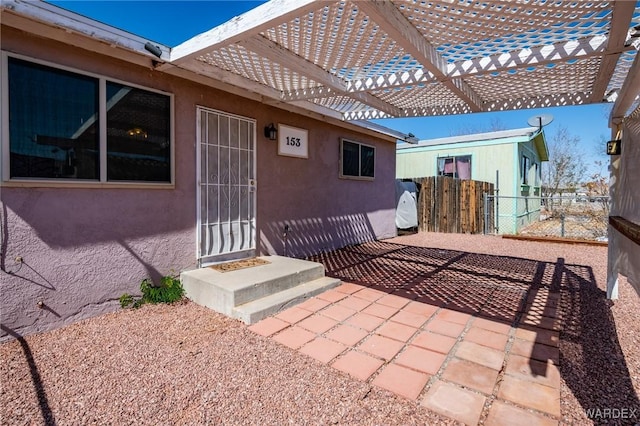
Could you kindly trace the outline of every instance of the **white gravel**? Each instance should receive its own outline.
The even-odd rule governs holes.
[[[451,420],[430,412],[418,404],[356,380],[316,361],[249,331],[243,324],[186,301],[173,306],[157,305],[100,316],[53,331],[0,344],[0,423],[4,425],[49,424],[63,425],[96,424],[260,424],[386,424],[455,424]],[[635,408],[639,417],[640,354],[637,348],[640,334],[640,299],[627,283],[621,283],[620,300],[610,308],[603,294],[606,271],[606,248],[512,241],[494,237],[427,233],[390,240],[402,243],[555,262],[562,257],[567,265],[566,284],[561,288],[564,319],[560,346],[562,419],[565,424],[588,424],[585,408]],[[571,265],[587,266],[594,276],[577,280],[573,276]]]

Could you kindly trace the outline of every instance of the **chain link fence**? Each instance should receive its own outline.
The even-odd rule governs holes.
[[[609,197],[579,195],[575,196],[549,197],[510,197],[485,194],[484,201],[487,206],[493,205],[493,217],[485,217],[485,233],[512,234],[541,237],[556,237],[597,241],[607,241],[607,236],[609,208]]]

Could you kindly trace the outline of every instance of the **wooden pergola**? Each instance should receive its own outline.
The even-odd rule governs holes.
[[[612,114],[613,125],[639,105],[640,69],[636,54],[640,45],[640,1],[534,0],[378,0],[336,1],[312,0],[272,0],[175,47],[160,46],[129,33],[95,22],[88,24],[73,14],[45,3],[4,0],[3,5],[3,24],[19,27],[22,19],[42,20],[44,24],[36,31],[83,46],[86,36],[104,43],[103,53],[175,74],[286,109],[333,120],[356,121],[384,118],[430,116],[615,102]],[[48,25],[52,13],[67,35],[63,36]]]
[[[640,156],[640,64],[640,1],[560,0],[376,0],[341,1],[307,0],[272,0],[173,48],[152,43],[142,38],[41,2],[3,0],[1,7],[3,25],[30,28],[34,33],[198,82],[281,108],[345,126],[356,125],[403,140],[410,137],[367,121],[384,118],[431,116],[603,103],[614,103],[609,121],[613,138],[623,137],[623,156],[612,156],[612,212],[616,233],[609,243],[608,295],[617,298],[617,272],[628,274],[640,295],[640,245],[636,244],[640,226],[640,202],[640,172],[637,166]],[[626,239],[636,241],[627,248]]]
[[[621,117],[638,105],[638,90],[622,93],[623,86],[640,73],[640,67],[635,59],[640,42],[640,1],[559,1],[537,0],[503,1],[448,0],[434,1],[341,1],[273,0],[173,48],[161,68],[168,72],[186,70],[247,89],[278,105],[291,105],[342,120],[364,120],[382,118],[428,116],[587,104],[618,101],[613,116]]]

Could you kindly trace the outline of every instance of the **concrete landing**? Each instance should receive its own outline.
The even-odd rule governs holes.
[[[326,277],[323,264],[280,256],[258,257],[270,263],[227,272],[221,272],[207,267],[181,273],[181,281],[187,297],[196,303],[247,323],[251,324],[280,311],[288,308],[328,289],[335,287],[340,284],[340,280]]]

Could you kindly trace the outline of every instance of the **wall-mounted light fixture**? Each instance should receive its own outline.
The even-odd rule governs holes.
[[[277,130],[273,123],[270,124],[264,128],[264,136],[270,140],[277,140]]]
[[[621,143],[622,131],[618,123],[615,137],[611,140],[607,142],[606,147],[606,155],[621,155]]]
[[[607,141],[606,150],[607,155],[620,155],[621,153],[621,142],[622,142],[620,139],[618,139]]]

